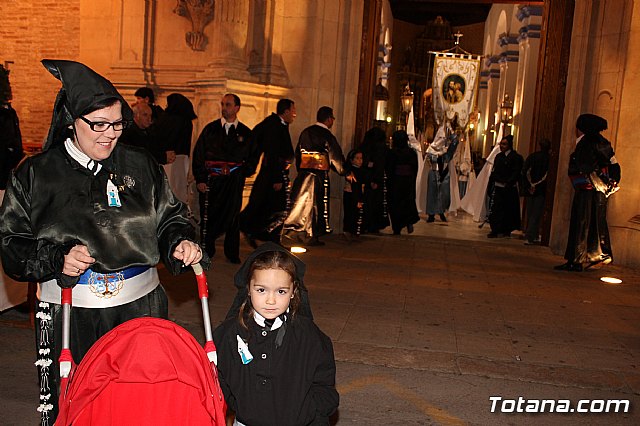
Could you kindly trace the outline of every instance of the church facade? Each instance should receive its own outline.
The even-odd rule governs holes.
[[[220,97],[230,91],[243,99],[239,118],[251,128],[274,110],[277,100],[286,96],[296,102],[298,116],[291,129],[292,139],[315,120],[316,110],[323,105],[333,106],[337,119],[333,130],[346,152],[373,122],[373,96],[365,98],[366,108],[362,106],[362,93],[374,91],[376,63],[393,68],[388,58],[394,39],[389,0],[326,2],[308,0],[63,0],[46,2],[35,0],[5,0],[0,3],[0,60],[10,66],[14,106],[21,120],[24,143],[38,147],[46,135],[58,83],[38,63],[44,58],[80,60],[109,78],[132,103],[134,90],[145,85],[154,88],[161,106],[169,93],[180,92],[193,101],[198,118],[194,123],[194,138],[207,123],[220,116]],[[513,133],[522,154],[532,151],[539,137],[552,137],[555,152],[554,191],[547,208],[546,238],[554,253],[562,253],[566,240],[572,189],[566,173],[569,153],[573,150],[575,119],[584,111],[604,116],[610,124],[604,135],[612,142],[623,171],[622,190],[610,198],[609,222],[617,264],[640,265],[640,197],[635,160],[640,159],[640,146],[635,127],[640,113],[635,98],[640,90],[639,57],[635,54],[640,44],[640,2],[629,0],[607,2],[600,0],[559,0],[529,10],[518,5],[494,5],[484,27],[483,53],[485,60],[478,98],[479,119],[476,144],[486,151],[494,141],[485,138],[506,92],[514,99]],[[341,194],[332,194],[333,218],[339,220]],[[385,21],[370,26],[371,13]],[[571,12],[568,20],[560,17],[567,9]],[[372,27],[381,33],[366,37]],[[392,94],[389,102],[398,101],[400,94]]]

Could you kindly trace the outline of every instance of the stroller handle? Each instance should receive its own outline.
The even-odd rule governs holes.
[[[72,302],[72,288],[63,288],[61,293],[62,315],[62,349],[59,358],[59,369],[60,377],[64,379],[68,377],[73,366],[73,361],[70,349],[70,314]]]
[[[206,343],[205,344],[205,350],[207,353],[209,360],[215,364],[217,364],[217,358],[215,345],[214,345],[208,301],[208,286],[206,276],[200,264],[197,263],[192,265],[192,267],[196,276],[198,291],[201,302]]]
[[[72,288],[63,288],[61,296],[62,312],[62,351],[59,359],[60,369],[60,376],[65,378],[69,376],[73,364],[70,348],[70,317],[72,301]],[[207,278],[201,265],[198,263],[191,265],[196,275],[199,296],[201,301],[206,342],[205,349],[211,362],[217,363],[216,350],[214,345],[208,301],[208,289]]]

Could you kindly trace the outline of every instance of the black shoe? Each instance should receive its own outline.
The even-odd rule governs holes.
[[[435,221],[435,216],[433,215],[428,215],[428,217],[426,221],[428,223],[436,222]]]
[[[441,213],[443,214],[439,214],[439,216],[442,222],[447,222],[447,218],[446,218],[445,214]]]
[[[582,264],[578,263],[574,263],[570,269],[570,271],[575,272],[581,272],[583,271],[583,267]]]
[[[578,263],[566,262],[565,264],[554,266],[554,270],[565,271],[582,272],[583,270],[582,264]]]
[[[488,234],[487,233],[487,238],[498,238],[499,234],[497,233],[492,232]]]
[[[412,224],[408,224],[410,225],[407,225],[407,230],[408,234],[410,234],[414,232],[414,226]]]
[[[240,264],[241,262],[240,258],[239,257],[231,258],[227,257],[228,261],[233,264]]]
[[[532,241],[528,240],[523,244],[526,245],[540,245],[540,241],[539,240],[537,241]]]

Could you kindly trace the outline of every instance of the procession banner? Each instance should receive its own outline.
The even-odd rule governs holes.
[[[473,110],[479,77],[481,56],[441,52],[432,52],[435,56],[433,76],[433,104],[437,125],[441,126],[444,121],[452,121],[457,114],[458,125],[465,128],[469,120],[469,115]]]

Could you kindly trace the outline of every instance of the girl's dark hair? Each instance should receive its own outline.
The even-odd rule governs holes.
[[[251,303],[250,295],[251,289],[250,290],[251,281],[256,270],[260,270],[279,269],[285,271],[289,276],[293,284],[293,297],[290,302],[289,307],[289,315],[293,318],[297,313],[300,303],[300,297],[298,289],[299,285],[296,274],[296,269],[294,261],[287,253],[280,251],[269,251],[261,254],[256,257],[250,267],[248,272],[246,281],[247,295],[246,299],[240,307],[238,317],[238,321],[243,328],[248,329],[247,323],[253,317],[254,309]]]
[[[360,154],[359,153],[364,155],[361,149],[355,148],[349,152],[347,156],[347,160],[349,164],[352,162],[356,155],[356,154]]]

